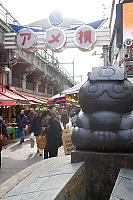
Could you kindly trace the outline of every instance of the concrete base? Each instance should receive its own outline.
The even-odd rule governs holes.
[[[83,162],[71,164],[71,160],[70,156],[63,156],[61,157],[57,157],[49,159],[48,158],[49,162],[46,162],[46,160],[44,160],[42,165],[31,174],[28,176],[17,185],[5,195],[0,199],[2,200],[18,200],[22,199],[29,200],[62,200],[86,200],[85,179],[85,166]]]
[[[121,169],[120,171],[117,179],[113,190],[111,195],[110,200],[133,200],[133,170]]]
[[[88,200],[105,200],[109,199],[115,183],[116,179],[121,168],[133,169],[133,154],[115,153],[100,153],[96,152],[80,151],[76,150],[71,153],[71,162],[73,163],[83,161],[85,161],[86,177],[87,197]]]

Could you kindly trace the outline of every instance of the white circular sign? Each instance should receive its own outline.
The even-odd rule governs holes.
[[[63,47],[66,41],[66,37],[64,31],[58,28],[54,27],[49,29],[46,31],[46,43],[48,48],[49,46],[49,48],[54,50],[59,49]]]
[[[54,12],[50,13],[49,18],[50,23],[55,26],[59,25],[63,20],[62,14],[58,11],[52,11]]]
[[[25,28],[21,29],[18,33],[16,38],[16,42],[19,48],[22,49],[26,50],[27,49],[33,48],[36,42],[36,38],[35,33],[31,30],[27,28]]]
[[[96,35],[95,31],[92,27],[88,26],[81,26],[83,27],[79,27],[75,33],[75,38],[74,36],[75,43],[78,47],[82,49],[89,50],[91,46],[92,47],[96,41]]]

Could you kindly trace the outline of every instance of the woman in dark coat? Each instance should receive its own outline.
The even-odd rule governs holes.
[[[0,135],[4,134],[3,135],[6,137],[7,137],[8,140],[8,133],[7,129],[6,124],[2,117],[0,115]],[[0,146],[0,168],[1,166],[1,156],[2,146]]]
[[[48,158],[48,154],[49,154],[49,158],[54,157],[56,157],[58,154],[58,149],[61,145],[62,147],[62,130],[61,126],[59,122],[56,118],[52,116],[51,112],[48,110],[43,112],[43,118],[48,121],[48,124],[46,130],[45,128],[46,138],[46,148],[44,150],[44,159],[47,159]]]

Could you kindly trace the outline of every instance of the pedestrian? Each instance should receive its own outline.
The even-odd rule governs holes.
[[[32,122],[36,115],[36,114],[33,108],[30,108],[28,116],[28,120],[29,130],[31,134],[31,126]]]
[[[66,110],[65,109],[63,114],[61,114],[61,122],[63,125],[64,129],[66,129],[66,125],[69,121],[69,119],[68,114]]]
[[[39,136],[40,134],[41,136],[42,130],[42,113],[41,109],[38,113],[38,114],[33,120],[31,126],[31,132],[33,132],[35,137],[36,137],[36,143]],[[39,156],[42,156],[43,152],[43,150],[38,148],[37,151],[38,154],[39,152]]]
[[[47,110],[43,112],[43,116],[44,120],[46,120],[48,124],[45,130],[46,138],[46,148],[44,150],[44,159],[50,158],[52,157],[56,157],[58,154],[58,149],[61,145],[62,147],[62,129],[59,121],[51,114],[50,110]]]
[[[0,135],[4,135],[8,140],[8,133],[6,124],[1,115],[0,117]],[[2,147],[0,144],[0,168],[1,166],[1,155]]]
[[[75,118],[75,116],[76,114],[74,109],[72,109],[70,113],[70,117],[72,125],[73,126],[74,126]]]
[[[59,115],[57,113],[56,107],[53,105],[52,104],[49,108],[52,115],[54,117],[58,120],[59,120]]]
[[[20,143],[21,145],[24,141],[25,132],[25,128],[27,124],[27,118],[24,113],[24,109],[21,109],[20,113],[17,118],[17,122],[19,130],[20,136]]]

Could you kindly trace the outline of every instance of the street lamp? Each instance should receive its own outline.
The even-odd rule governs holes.
[[[7,67],[2,67],[2,91],[3,93],[4,81],[4,72],[10,72],[10,69]]]

